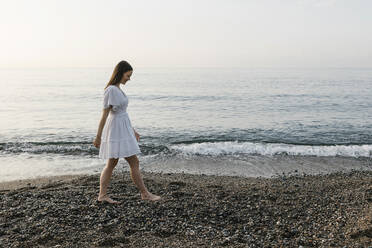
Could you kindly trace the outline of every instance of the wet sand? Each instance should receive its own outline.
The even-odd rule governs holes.
[[[99,184],[99,174],[50,177],[33,180],[24,180],[4,183],[0,184],[1,211],[0,218],[0,247],[7,247],[212,247],[367,247],[372,244],[372,171],[353,171],[346,173],[336,173],[325,175],[282,176],[277,178],[252,178],[180,174],[143,173],[145,182],[151,192],[162,195],[163,199],[158,202],[142,201],[135,186],[131,181],[129,173],[121,174],[114,174],[109,189],[109,194],[121,202],[120,206],[96,202]]]

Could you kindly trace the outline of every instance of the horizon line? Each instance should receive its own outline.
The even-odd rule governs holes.
[[[214,69],[212,68],[221,69],[225,68],[228,69],[232,69],[236,68],[243,69],[372,69],[372,66],[137,66],[133,69],[140,68],[166,68],[170,69],[185,68]],[[57,69],[83,69],[96,68],[103,69],[108,68],[112,69],[116,66],[48,66],[26,67],[1,67],[0,65],[0,69]]]

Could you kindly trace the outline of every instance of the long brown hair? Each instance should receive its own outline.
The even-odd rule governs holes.
[[[120,61],[115,67],[113,72],[111,78],[107,84],[104,89],[111,85],[114,85],[120,82],[125,72],[133,70],[132,66],[126,61]]]

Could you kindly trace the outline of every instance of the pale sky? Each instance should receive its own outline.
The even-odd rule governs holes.
[[[122,60],[126,60],[136,67],[372,67],[372,1],[368,0],[156,0],[115,0],[0,0],[0,67],[112,67]]]

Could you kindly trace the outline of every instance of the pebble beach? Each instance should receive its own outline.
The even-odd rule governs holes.
[[[144,180],[150,191],[163,197],[161,201],[156,202],[142,201],[140,196],[128,173],[114,173],[109,189],[109,194],[115,199],[122,202],[117,205],[97,202],[99,183],[99,174],[56,177],[0,183],[1,208],[0,213],[0,247],[7,247],[371,247],[372,241],[372,171],[353,171],[345,173],[336,173],[324,175],[284,175],[273,178],[253,178],[240,177],[161,173],[143,173]]]

